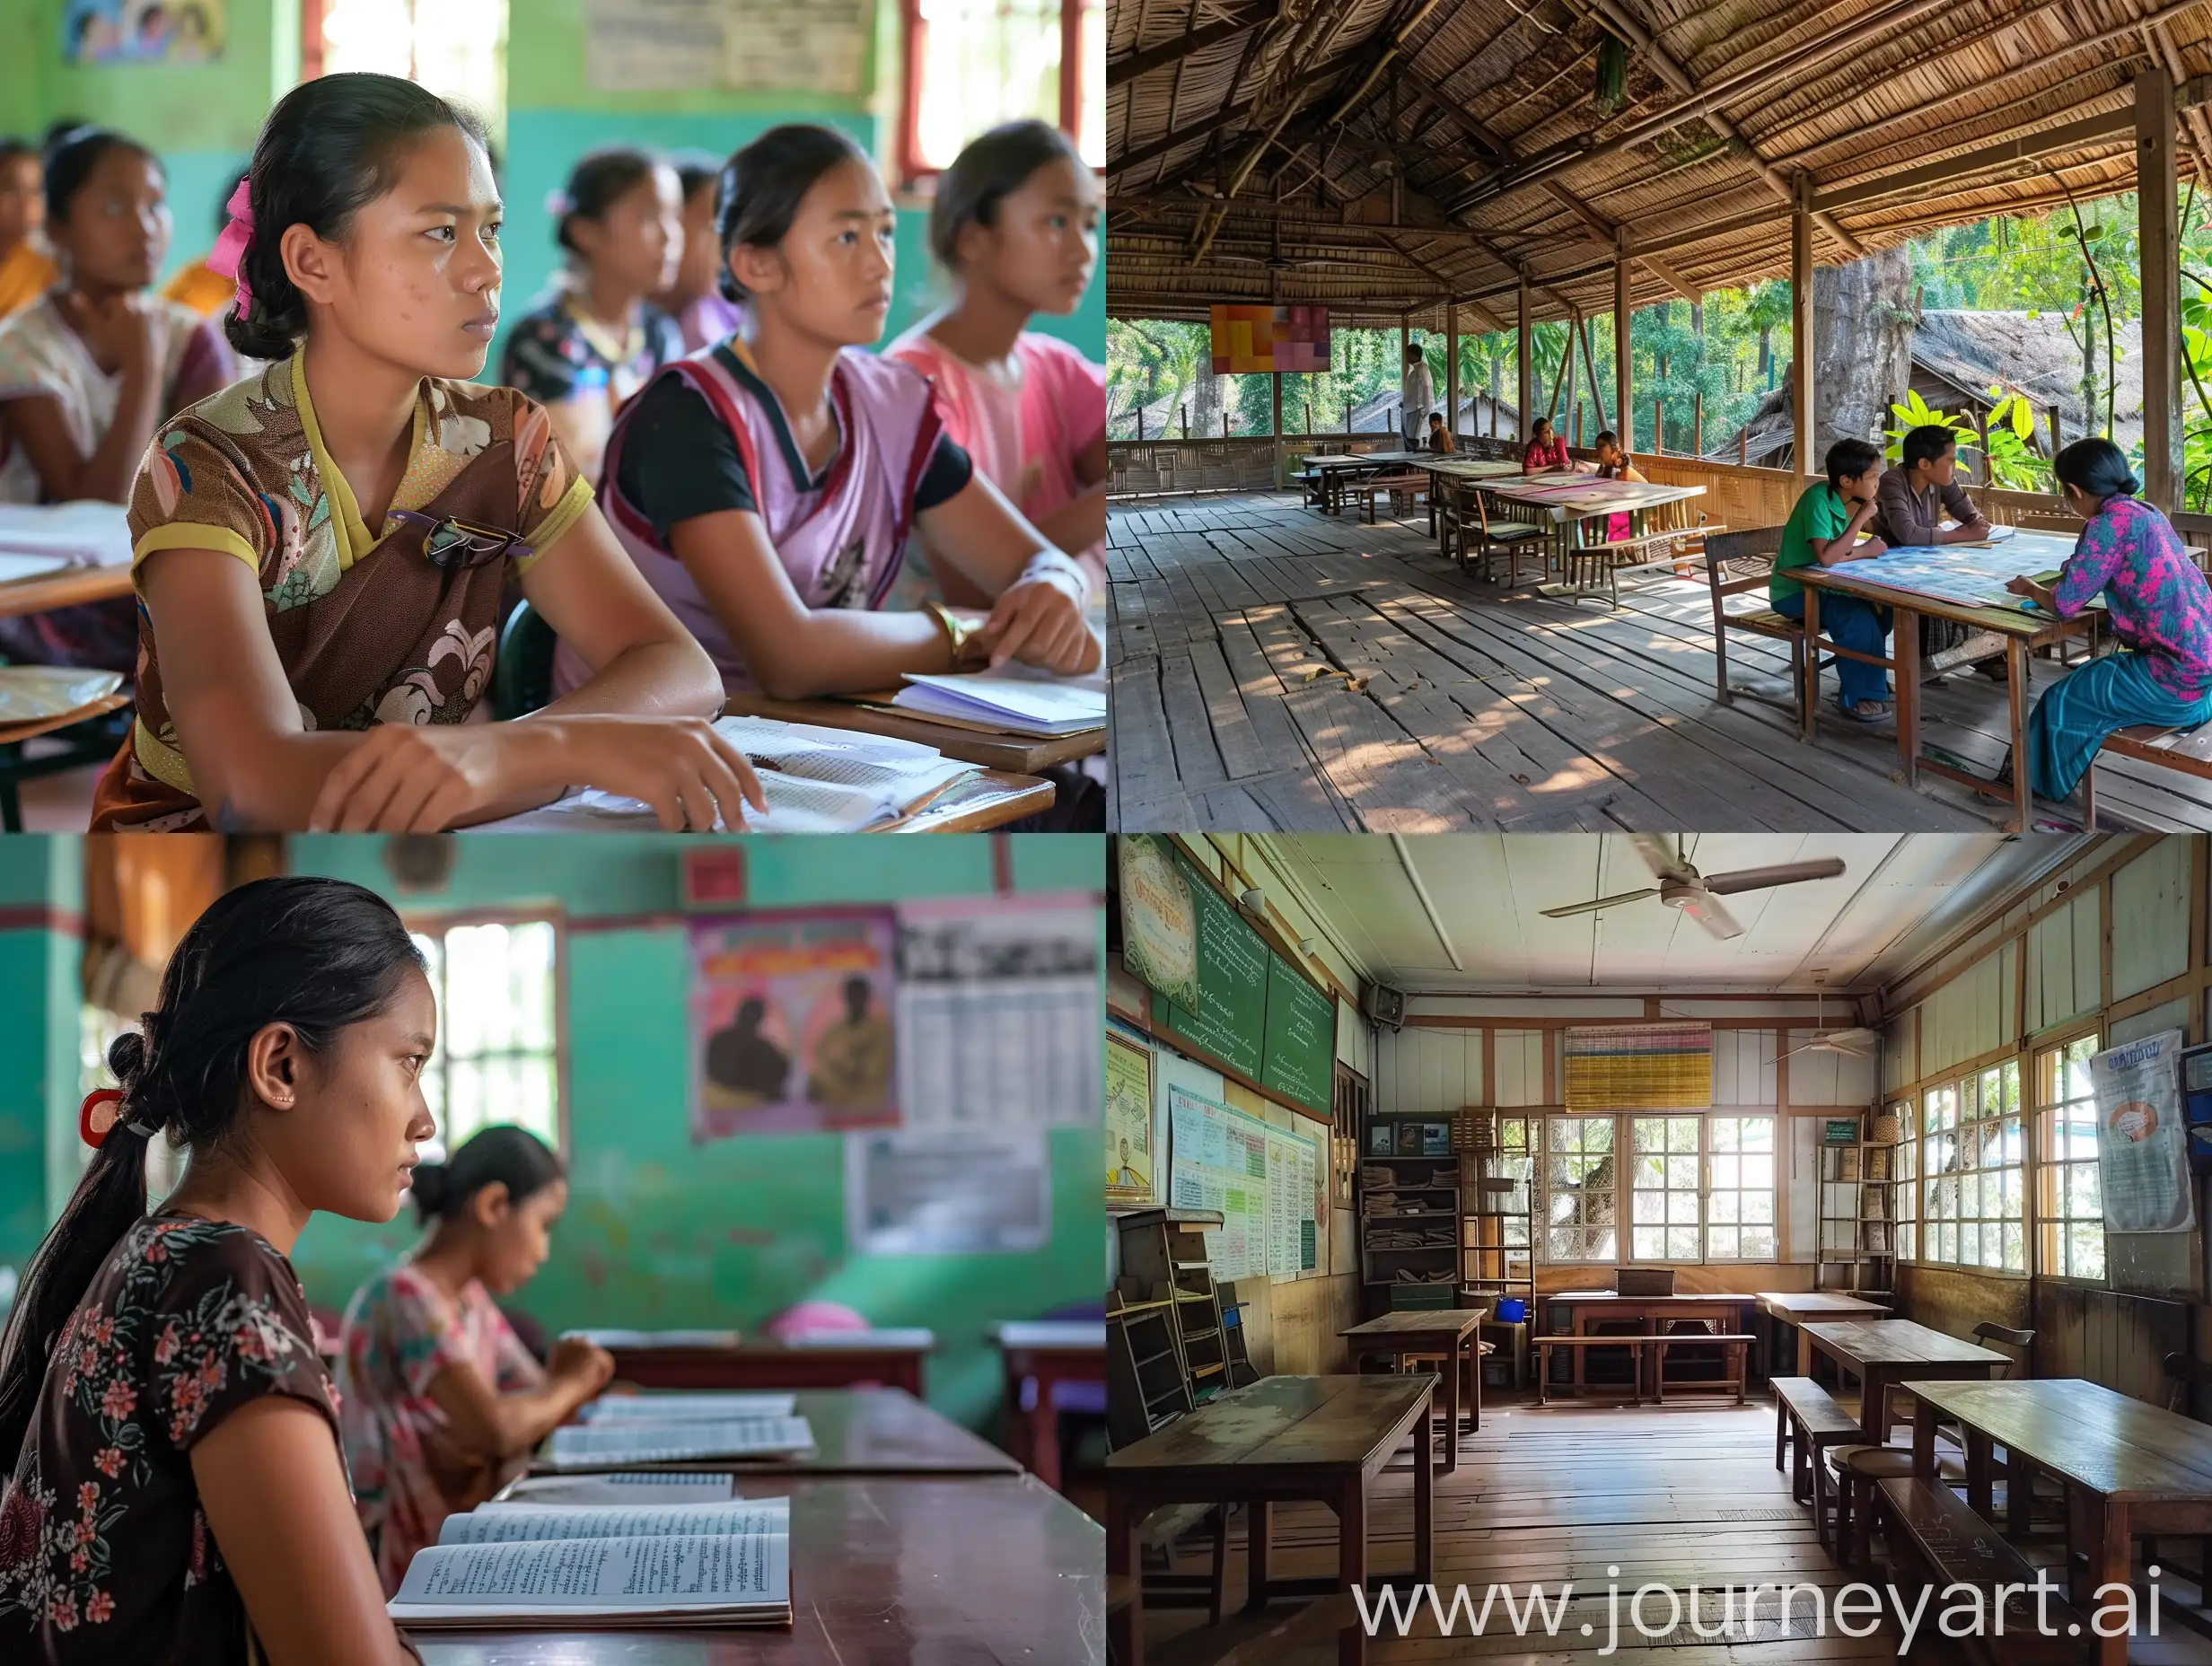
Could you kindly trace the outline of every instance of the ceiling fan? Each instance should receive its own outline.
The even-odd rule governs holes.
[[[1832,1031],[1826,1030],[1822,1026],[1824,1013],[1824,995],[1816,991],[1816,1033],[1810,1041],[1783,1056],[1786,1059],[1807,1052],[1819,1052],[1853,1058],[1870,1057],[1880,1040],[1880,1032],[1874,1030],[1857,1026]]]
[[[1830,857],[1702,876],[1689,861],[1680,841],[1672,849],[1662,835],[1632,835],[1630,841],[1659,882],[1654,887],[1541,911],[1545,917],[1559,918],[1608,908],[1655,897],[1692,918],[1715,938],[1725,941],[1742,935],[1742,928],[1718,900],[1721,896],[1839,876],[1847,870],[1842,858]]]

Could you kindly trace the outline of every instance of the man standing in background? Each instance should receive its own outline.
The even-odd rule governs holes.
[[[1418,451],[1425,447],[1428,416],[1435,405],[1435,389],[1423,348],[1418,344],[1407,345],[1402,378],[1401,428],[1406,450]]]

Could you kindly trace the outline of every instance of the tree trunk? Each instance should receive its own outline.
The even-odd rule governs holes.
[[[1189,401],[1190,431],[1195,434],[1209,436],[1219,435],[1224,388],[1224,380],[1213,372],[1210,353],[1201,352],[1195,360]]]
[[[1902,400],[1909,380],[1911,343],[1917,317],[1909,254],[1902,246],[1837,267],[1818,267],[1814,271],[1813,388],[1816,425],[1809,455],[1817,470],[1830,446],[1841,438],[1879,441],[1887,423],[1889,404]]]

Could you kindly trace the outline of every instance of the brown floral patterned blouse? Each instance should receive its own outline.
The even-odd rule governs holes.
[[[71,1666],[127,1661],[137,1666],[236,1666],[258,1658],[241,1598],[222,1560],[198,1503],[189,1455],[193,1446],[238,1407],[268,1394],[290,1395],[318,1408],[337,1434],[337,1396],[316,1350],[303,1292],[288,1259],[250,1227],[157,1214],[134,1226],[110,1258],[61,1336],[49,1363],[28,1439],[0,1502],[0,1659]]]

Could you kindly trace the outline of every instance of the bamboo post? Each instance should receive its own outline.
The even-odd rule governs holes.
[[[1344,431],[1348,438],[1352,432],[1352,402],[1348,397],[1345,399],[1345,426]]]
[[[1619,439],[1624,457],[1634,454],[1633,418],[1629,278],[1629,263],[1624,252],[1617,254],[1614,271],[1615,303],[1616,406],[1622,417]]]
[[[1819,464],[1813,455],[1814,442],[1813,264],[1813,174],[1802,171],[1794,177],[1791,248],[1793,383],[1792,410],[1795,470],[1801,490],[1810,482]]]
[[[1145,439],[1143,425],[1143,408],[1141,402],[1137,405],[1136,409],[1137,438],[1140,443]]]
[[[1313,432],[1312,402],[1310,395],[1303,400],[1304,415],[1304,432],[1310,439]]]
[[[1517,287],[1518,381],[1518,401],[1516,414],[1516,439],[1525,444],[1533,400],[1533,370],[1531,332],[1531,293],[1528,279],[1523,272]]]
[[[1655,422],[1653,448],[1655,454],[1664,455],[1663,416],[1663,400],[1655,396],[1653,402]]]
[[[2050,454],[2054,463],[2053,475],[2053,485],[2054,495],[2063,497],[2063,489],[2057,478],[2055,469],[2055,460],[2060,447],[2061,437],[2060,415],[2058,405],[2054,402],[2049,409]]]
[[[2141,347],[2146,373],[2144,390],[2144,497],[2171,515],[2181,508],[2183,461],[2179,328],[2179,229],[2177,220],[2176,124],[2172,79],[2164,68],[2153,66],[2136,75],[2134,87],[2141,296]]]

